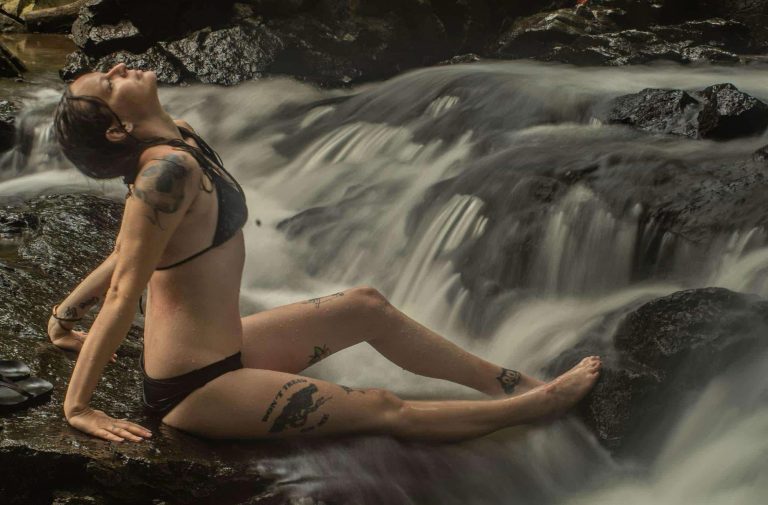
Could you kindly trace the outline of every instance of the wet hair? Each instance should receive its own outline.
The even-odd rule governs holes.
[[[86,176],[97,179],[109,179],[121,177],[126,184],[132,184],[138,172],[138,161],[143,151],[152,146],[164,144],[189,152],[198,162],[207,162],[201,151],[179,139],[154,138],[147,140],[138,139],[125,129],[119,117],[104,100],[96,96],[72,94],[71,89],[67,86],[55,112],[54,121],[55,134],[65,156]],[[106,138],[106,131],[111,128],[120,128],[126,135],[122,141],[111,141]],[[221,161],[217,153],[211,152],[214,161],[221,166]],[[179,128],[184,134],[193,135],[187,129]]]

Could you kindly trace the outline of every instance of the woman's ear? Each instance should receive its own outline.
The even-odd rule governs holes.
[[[106,138],[110,141],[115,142],[120,142],[124,140],[128,134],[132,131],[133,127],[132,123],[123,123],[122,128],[115,126],[108,128],[105,134]]]

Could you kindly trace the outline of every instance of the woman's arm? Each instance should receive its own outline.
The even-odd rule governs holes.
[[[106,363],[125,337],[133,320],[135,307],[172,235],[196,196],[200,178],[200,169],[189,154],[172,151],[161,159],[152,160],[142,168],[136,179],[132,197],[127,200],[120,231],[121,243],[110,285],[100,312],[91,328],[89,337],[84,344],[74,369],[64,402],[64,413],[71,425],[85,432],[108,440],[139,439],[135,435],[147,432],[138,425],[113,419],[102,412],[90,408],[89,403]]]
[[[95,269],[58,305],[56,313],[59,317],[70,319],[79,319],[85,316],[90,310],[94,306],[102,300],[110,284],[111,278],[117,262],[117,253],[113,252]]]
[[[117,248],[109,256],[80,283],[55,309],[48,322],[48,335],[53,344],[60,348],[77,352],[82,348],[82,332],[73,332],[74,321],[62,321],[62,319],[82,319],[90,310],[94,306],[102,301],[107,290],[117,261]]]

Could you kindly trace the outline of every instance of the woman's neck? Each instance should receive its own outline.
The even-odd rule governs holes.
[[[171,138],[182,139],[180,132],[170,115],[163,113],[163,114],[148,118],[137,123],[134,127],[133,135],[141,140],[147,140],[159,138]]]

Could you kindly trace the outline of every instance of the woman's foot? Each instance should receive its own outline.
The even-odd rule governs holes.
[[[530,401],[531,412],[534,421],[548,420],[562,416],[585,396],[594,386],[599,376],[601,365],[601,359],[597,356],[591,356],[584,359],[570,370],[548,383],[531,390],[525,395]]]

